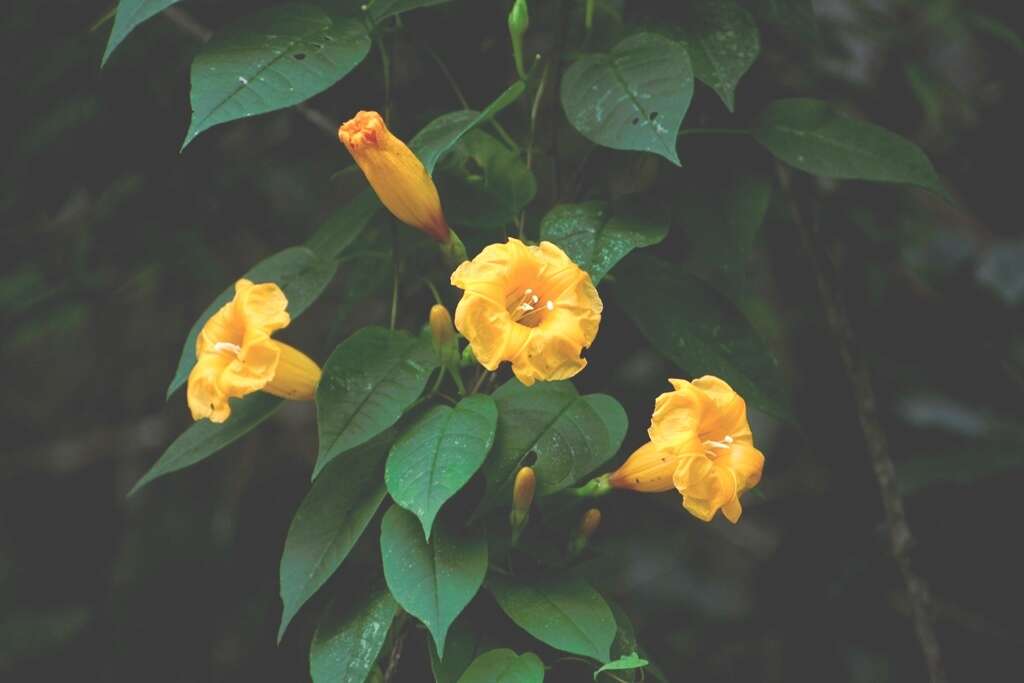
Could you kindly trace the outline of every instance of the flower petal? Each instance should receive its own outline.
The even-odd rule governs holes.
[[[613,487],[641,492],[660,492],[669,491],[674,488],[673,476],[678,464],[678,457],[667,451],[659,450],[652,442],[648,442],[633,452],[621,466],[609,476],[609,482]]]
[[[762,475],[765,459],[762,453],[751,445],[743,443],[733,443],[731,447],[716,458],[715,464],[727,468],[734,473],[739,494],[751,489],[759,483]]]
[[[220,388],[219,378],[224,370],[234,359],[226,353],[209,352],[200,355],[189,376],[187,388],[187,402],[194,420],[207,418],[216,423],[224,422],[230,415],[230,408],[227,395]]]
[[[684,380],[669,379],[676,390],[662,394],[657,397],[648,432],[649,437],[662,448],[673,449],[688,444],[697,433],[705,407],[706,400],[704,394],[696,389],[691,383]]]
[[[737,498],[737,486],[735,477],[730,469],[718,465],[703,454],[689,453],[681,457],[674,475],[674,484],[682,496],[684,508],[703,521],[710,521],[719,509]]]
[[[692,385],[706,396],[709,405],[702,415],[699,428],[702,439],[720,441],[728,435],[737,441],[752,444],[752,437],[747,418],[745,401],[725,381],[713,376],[704,376],[692,381]]]

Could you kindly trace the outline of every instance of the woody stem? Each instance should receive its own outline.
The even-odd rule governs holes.
[[[943,683],[947,680],[933,621],[935,613],[929,588],[912,567],[910,553],[912,539],[886,437],[879,414],[869,369],[857,349],[852,325],[840,293],[833,266],[824,247],[814,214],[804,215],[794,193],[789,171],[780,165],[776,168],[780,185],[788,201],[793,220],[799,230],[818,288],[820,298],[846,374],[855,398],[861,429],[881,494],[889,535],[890,549],[905,585],[910,604],[915,631],[926,662],[931,683]]]

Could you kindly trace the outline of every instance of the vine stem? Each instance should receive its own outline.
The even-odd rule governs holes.
[[[816,220],[812,217],[805,220],[793,190],[788,170],[778,164],[777,175],[808,257],[828,323],[836,343],[845,373],[853,391],[861,429],[879,488],[884,509],[891,553],[897,565],[909,599],[915,632],[925,659],[931,683],[945,683],[947,679],[933,622],[935,612],[930,592],[924,580],[915,573],[910,558],[912,539],[886,437],[878,411],[876,398],[868,367],[857,351],[853,328],[838,287],[832,265],[825,250]]]
[[[749,129],[710,128],[687,128],[679,130],[678,137],[682,137],[688,135],[740,135],[744,136],[752,134]]]
[[[396,636],[389,656],[388,663],[383,675],[383,683],[390,683],[394,678],[397,673],[399,663],[408,631],[409,618],[407,614],[403,612],[398,618],[402,620],[398,627],[398,632]]]

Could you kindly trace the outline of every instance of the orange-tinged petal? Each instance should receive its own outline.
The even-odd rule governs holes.
[[[208,418],[215,422],[223,422],[231,413],[228,399],[242,397],[256,391],[265,390],[281,397],[302,400],[312,400],[321,372],[316,363],[297,350],[271,339],[272,333],[290,324],[286,296],[275,283],[256,284],[244,278],[236,282],[234,299],[219,310],[205,323],[197,338],[197,362],[189,376],[187,400],[195,420]]]
[[[721,507],[737,498],[737,488],[735,476],[728,468],[717,466],[716,462],[701,454],[691,453],[681,457],[674,475],[674,483],[677,490],[683,495],[683,507],[703,521],[710,521]]]
[[[487,246],[475,259],[460,265],[451,276],[452,284],[466,291],[456,310],[455,326],[468,340],[475,356],[485,368],[495,370],[502,361],[511,361],[513,372],[522,383],[529,385],[536,381],[552,381],[570,378],[587,366],[580,353],[593,342],[599,328],[603,304],[589,276],[575,264],[554,244],[544,242],[539,246],[529,246],[511,237],[506,243]]]
[[[703,413],[699,429],[702,439],[721,441],[727,434],[735,440],[752,443],[751,434],[747,418],[745,401],[725,381],[713,376],[704,376],[693,381],[692,386],[702,393],[711,405]]]
[[[693,437],[697,435],[702,416],[704,412],[706,399],[703,393],[698,390],[690,383],[683,380],[670,379],[676,390],[661,394],[656,399],[648,434],[652,440],[656,441],[664,448],[674,448],[687,445]]]
[[[190,373],[187,388],[187,402],[194,421],[207,418],[216,423],[223,423],[231,413],[227,395],[220,389],[219,377],[224,370],[233,360],[231,356],[225,353],[209,352],[200,355]]]
[[[763,453],[751,445],[743,443],[734,443],[731,447],[717,457],[715,461],[716,465],[730,469],[735,474],[739,494],[751,489],[759,483],[762,475],[765,459]]]
[[[633,452],[621,466],[609,476],[609,483],[615,488],[626,489],[641,492],[660,492],[669,491],[674,488],[673,477],[678,464],[678,457],[672,453],[658,449],[652,442],[648,442]]]
[[[405,143],[390,132],[379,113],[372,111],[361,111],[339,128],[339,138],[349,151],[381,201],[390,212],[403,222],[427,233],[442,243],[449,242],[449,229],[444,217],[437,188],[420,160]]]

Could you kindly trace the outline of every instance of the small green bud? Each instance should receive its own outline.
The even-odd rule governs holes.
[[[526,74],[524,66],[522,40],[529,26],[528,6],[526,0],[516,0],[508,16],[508,26],[511,39],[516,70],[520,78],[525,80]]]

